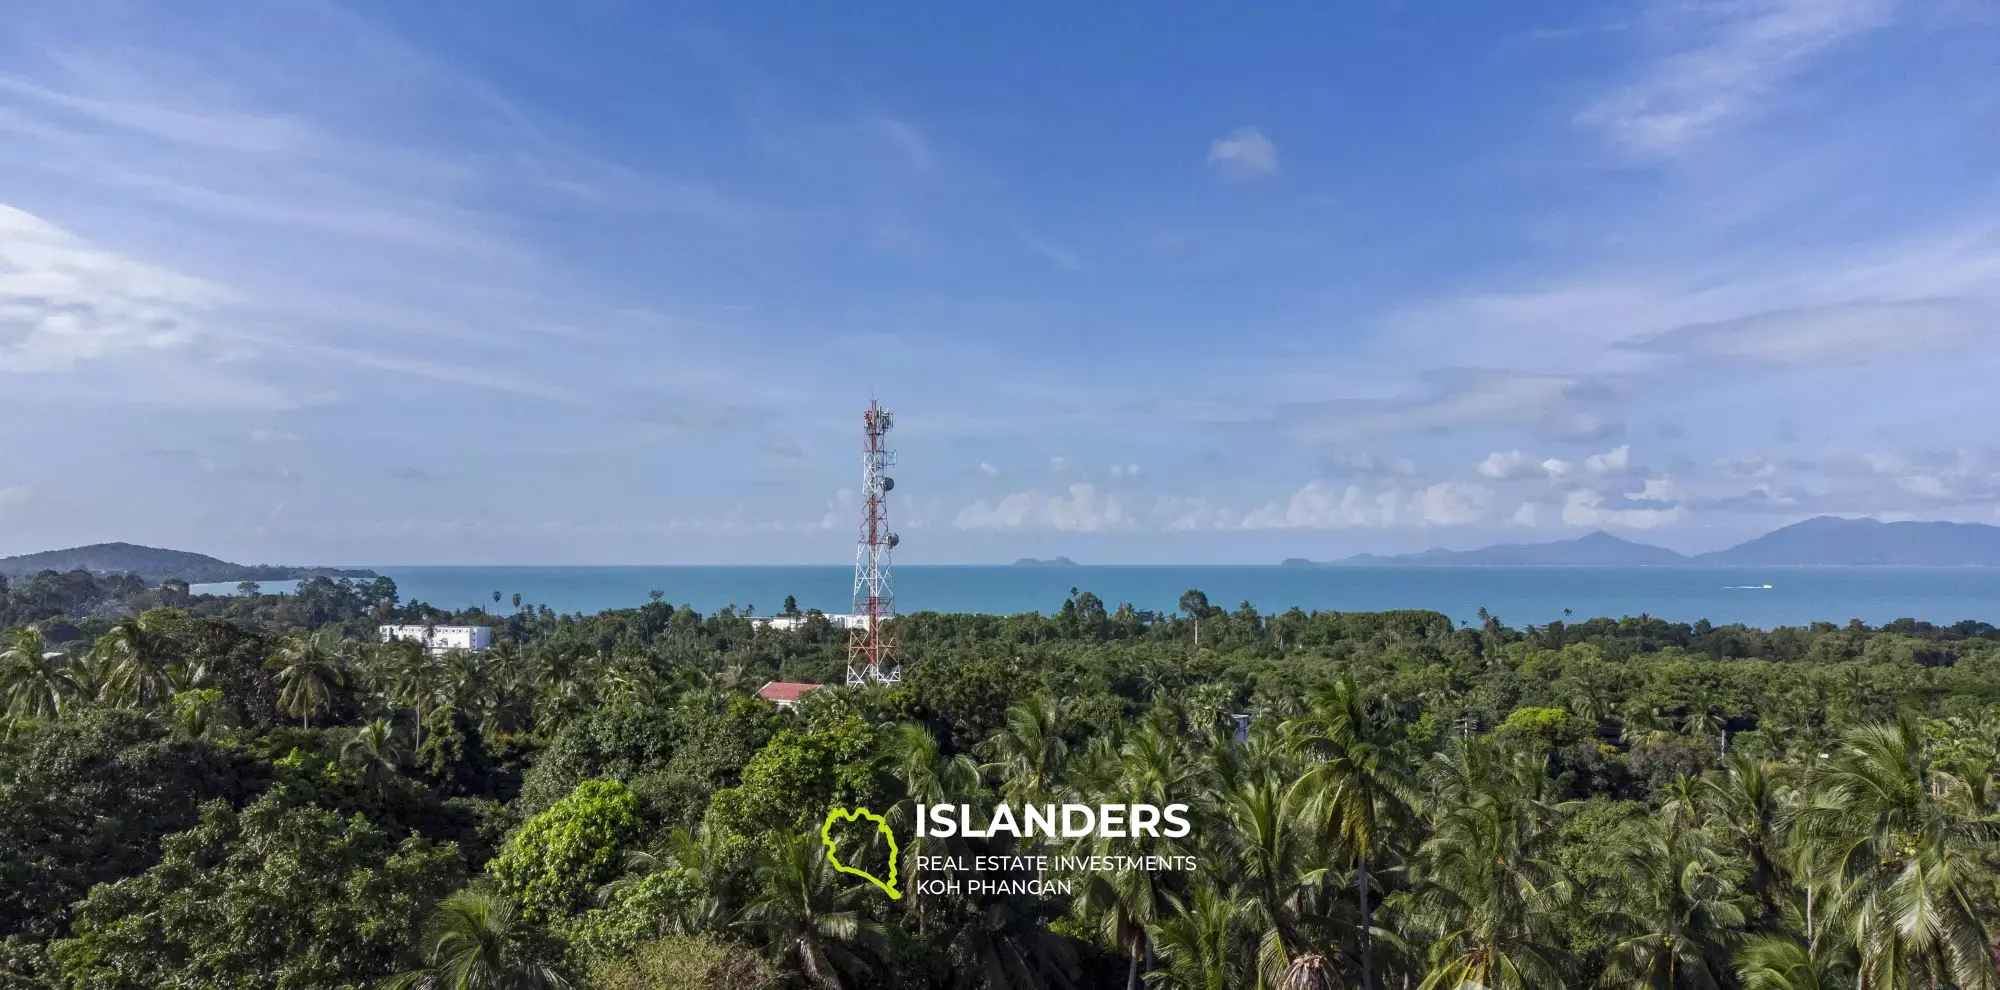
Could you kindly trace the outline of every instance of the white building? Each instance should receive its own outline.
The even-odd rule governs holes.
[[[808,616],[804,614],[796,615],[756,616],[748,619],[752,625],[763,628],[786,630],[801,628],[806,623]],[[846,630],[866,629],[868,620],[867,616],[859,614],[824,614],[823,616],[833,628]]]
[[[398,640],[420,642],[428,654],[441,654],[455,650],[479,651],[492,648],[492,628],[485,626],[381,625],[379,629],[379,641],[386,643]]]

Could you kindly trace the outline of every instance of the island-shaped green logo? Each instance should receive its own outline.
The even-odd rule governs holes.
[[[881,889],[892,899],[900,899],[901,893],[896,889],[898,849],[895,837],[884,817],[872,813],[865,807],[850,811],[844,808],[835,808],[830,811],[822,827],[821,834],[828,861],[838,872],[855,875],[867,880]],[[888,842],[888,877],[886,881],[866,871],[843,864],[839,858],[835,842],[830,832],[838,820],[854,821],[865,818],[874,822],[878,831]]]

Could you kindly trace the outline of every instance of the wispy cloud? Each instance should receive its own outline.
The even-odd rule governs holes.
[[[189,346],[202,335],[201,313],[226,295],[218,286],[88,245],[67,231],[18,209],[0,203],[0,372],[58,372],[73,369],[80,363],[128,349],[174,349]]]
[[[1622,147],[1639,154],[1660,155],[1675,153],[1710,134],[1753,113],[1781,83],[1799,73],[1809,61],[1854,36],[1889,23],[1895,11],[1894,0],[1660,0],[1654,11],[1655,36],[1665,51],[1634,78],[1585,108],[1578,121],[1603,130]]]

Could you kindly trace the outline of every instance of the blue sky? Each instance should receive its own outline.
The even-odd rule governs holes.
[[[1684,0],[1486,4],[1061,5],[96,3],[26,4],[0,21],[0,554],[119,539],[265,562],[424,563],[840,562],[851,558],[860,412],[872,393],[898,413],[895,515],[903,562],[977,562],[1062,553],[1087,562],[1243,562],[1564,538],[1599,528],[1684,550],[1711,549],[1819,512],[2000,522],[2000,398],[2000,5],[1990,0]]]

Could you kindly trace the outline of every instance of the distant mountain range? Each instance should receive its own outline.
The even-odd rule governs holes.
[[[1059,566],[1063,567],[1078,566],[1074,561],[1063,555],[1052,559],[1020,558],[1015,561],[1013,566]]]
[[[1668,549],[1630,541],[1599,531],[1577,539],[1541,544],[1506,544],[1465,551],[1434,550],[1402,555],[1362,554],[1336,561],[1333,565],[1473,565],[1506,566],[1534,565],[1701,566],[2000,566],[2000,527],[1982,524],[1935,522],[1892,522],[1824,516],[1808,519],[1723,550],[1688,556]],[[1300,558],[1290,558],[1285,565],[1312,564]]]
[[[202,554],[121,543],[110,543],[0,558],[0,575],[29,576],[46,570],[63,571],[81,570],[106,574],[133,574],[150,581],[177,579],[193,583],[294,580],[317,576],[373,579],[380,576],[369,570],[235,564]]]

